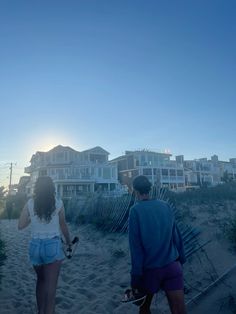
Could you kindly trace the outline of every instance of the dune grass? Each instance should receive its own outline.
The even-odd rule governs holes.
[[[198,205],[225,201],[226,200],[236,201],[236,182],[229,182],[227,183],[221,184],[214,187],[202,187],[202,188],[190,191],[182,192],[184,193],[179,193],[167,192],[168,197],[176,204],[176,206],[186,203]]]
[[[6,258],[5,246],[4,242],[0,239],[0,290],[1,288],[1,278],[2,280],[1,266],[3,265],[4,261]]]

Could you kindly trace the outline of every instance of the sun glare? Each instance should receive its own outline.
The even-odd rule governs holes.
[[[47,134],[45,135],[46,134],[38,136],[35,136],[35,137],[33,141],[31,141],[30,150],[31,155],[37,152],[38,151],[46,152],[59,145],[74,147],[72,141],[68,136],[62,135],[57,134],[56,136]]]
[[[50,150],[56,146],[59,145],[63,145],[62,141],[58,140],[54,138],[47,138],[43,140],[41,141],[43,142],[38,143],[38,147],[37,149],[38,151],[42,151],[45,152]]]

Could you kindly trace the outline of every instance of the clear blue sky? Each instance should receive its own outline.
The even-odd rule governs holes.
[[[48,1],[0,0],[0,96],[1,112],[0,161],[0,185],[8,181],[7,177],[9,170],[6,163],[14,162],[18,163],[13,169],[13,184],[23,173],[23,168],[28,165],[32,154],[39,150],[47,150],[58,144],[68,145],[79,151],[99,145],[111,153],[110,158],[118,157],[126,150],[143,148],[159,151],[170,150],[173,155],[184,154],[186,159],[209,157],[217,153],[222,161],[236,156],[235,134],[236,130],[236,0],[142,0],[64,0]]]

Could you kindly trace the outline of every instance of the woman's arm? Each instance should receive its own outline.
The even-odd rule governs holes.
[[[27,227],[30,223],[31,222],[28,210],[28,204],[26,203],[21,213],[20,217],[18,221],[18,229],[21,230]]]
[[[59,213],[59,222],[62,233],[66,241],[66,244],[69,245],[71,244],[70,236],[69,232],[68,227],[65,220],[65,212],[63,204],[62,207]]]

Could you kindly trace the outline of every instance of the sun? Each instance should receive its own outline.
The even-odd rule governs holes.
[[[31,140],[30,150],[32,154],[38,152],[36,151],[46,152],[50,150],[59,145],[66,146],[73,146],[73,144],[70,137],[65,135],[66,134],[59,134],[55,135],[52,133],[48,133],[50,132],[42,134],[39,135],[34,137],[34,140]]]
[[[38,143],[38,149],[36,150],[46,152],[50,150],[56,146],[61,145],[63,145],[62,141],[63,142],[65,142],[60,139],[58,139],[54,137],[48,137],[44,139]]]

